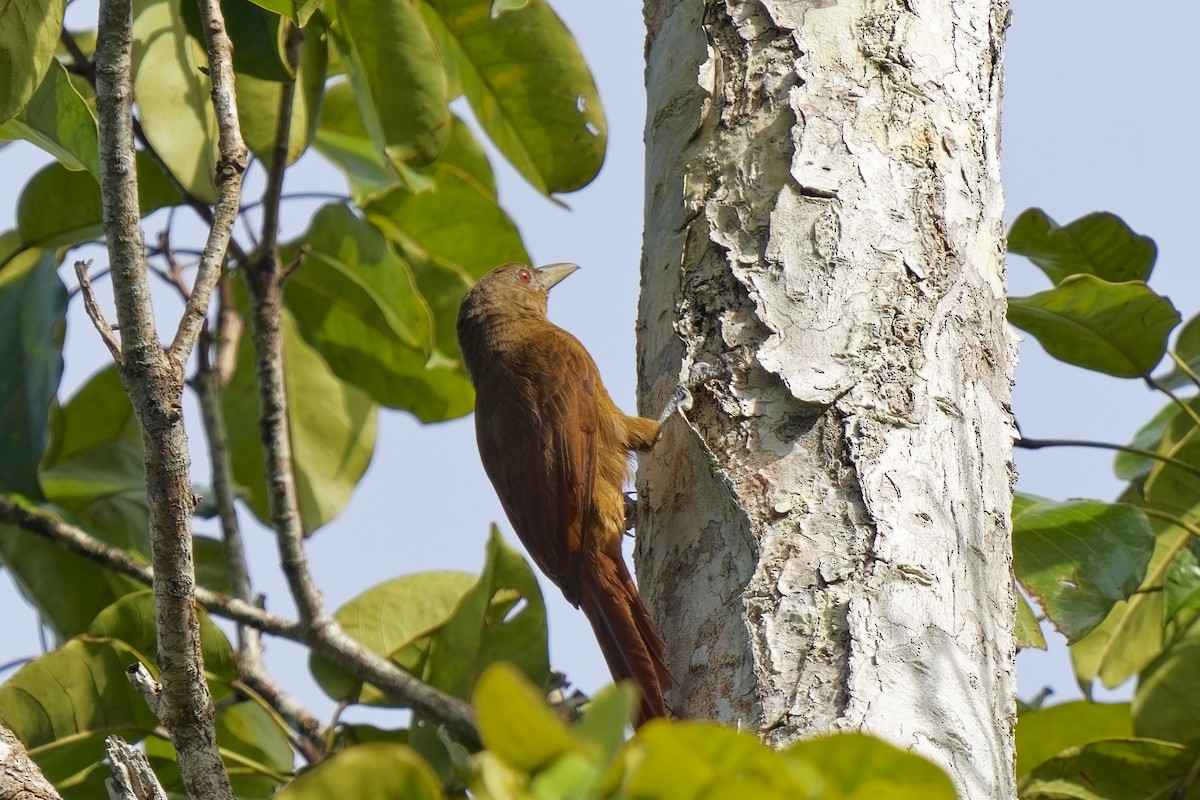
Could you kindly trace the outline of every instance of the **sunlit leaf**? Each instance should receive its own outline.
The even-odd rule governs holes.
[[[73,86],[64,67],[53,61],[41,85],[20,114],[0,126],[0,136],[25,139],[51,154],[69,170],[86,170],[97,180],[99,175],[98,152],[98,136],[94,114],[88,104]]]
[[[1016,771],[1018,776],[1024,775],[1068,748],[1106,739],[1129,737],[1133,735],[1133,724],[1129,703],[1102,704],[1083,701],[1077,701],[1020,713],[1016,728],[1016,742],[1017,752]]]
[[[18,113],[27,103],[40,85],[53,57],[63,23],[65,0],[11,0],[0,5],[0,75],[5,76],[0,82],[0,122],[4,122]]]
[[[1136,234],[1118,216],[1104,212],[1091,213],[1061,227],[1041,209],[1031,208],[1021,213],[1010,228],[1007,240],[1008,252],[1027,257],[1057,285],[1073,274],[1090,274],[1111,282],[1144,281],[1149,278],[1156,259],[1156,247],[1152,238]]]
[[[305,772],[274,796],[278,800],[344,800],[349,797],[377,800],[440,800],[444,797],[437,778],[424,762],[412,749],[400,744],[373,743],[356,746],[335,754]]]
[[[1027,648],[1045,650],[1047,645],[1035,612],[1023,595],[1017,592],[1017,609],[1015,629],[1017,640],[1017,646],[1022,649]]]
[[[1200,757],[1200,752],[1181,745],[1141,739],[1110,739],[1071,749],[1064,754],[1040,765],[1023,781],[1020,794],[1023,800],[1144,800],[1148,798],[1169,798],[1181,800],[1194,800],[1200,796],[1200,787],[1195,786],[1184,794],[1176,794]]]

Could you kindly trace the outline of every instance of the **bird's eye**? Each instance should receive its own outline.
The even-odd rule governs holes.
[[[530,270],[525,268],[523,268],[517,271],[517,278],[524,284],[530,284],[533,276]]]

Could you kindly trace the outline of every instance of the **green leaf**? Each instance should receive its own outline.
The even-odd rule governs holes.
[[[536,188],[545,194],[578,190],[593,180],[603,162],[606,145],[606,122],[595,84],[579,49],[569,31],[544,0],[531,0],[523,6],[493,13],[492,0],[422,0],[421,9],[445,59],[459,79],[476,118],[503,155]]]
[[[1200,753],[1185,746],[1156,741],[1133,739],[1114,739],[1090,743],[1040,765],[1022,783],[1020,794],[1022,800],[1145,800],[1149,798],[1170,798],[1174,800],[1195,800],[1200,797],[1200,786],[1193,785],[1184,795],[1174,793],[1183,785]]]
[[[376,148],[362,122],[354,88],[348,81],[340,80],[327,86],[322,100],[320,117],[314,141],[315,148],[345,173],[350,187],[352,197],[357,205],[363,206],[375,195],[396,184],[399,179],[386,165],[381,154]]]
[[[377,405],[361,390],[336,378],[320,354],[304,341],[290,312],[284,308],[282,319],[285,382],[288,398],[288,420],[301,522],[306,535],[340,514],[371,459],[375,443]],[[245,488],[247,504],[264,524],[271,524],[259,425],[259,404],[252,336],[242,336],[235,375],[221,397],[230,439],[234,479]]]
[[[378,800],[440,800],[444,797],[436,777],[426,764],[412,749],[400,744],[375,743],[356,746],[335,754],[306,771],[275,795],[276,800],[343,800],[348,797]]]
[[[216,734],[232,779],[239,781],[238,796],[270,797],[279,782],[294,771],[294,753],[289,740],[289,733],[286,723],[276,715],[257,703],[241,702],[223,709],[216,718]]]
[[[406,166],[428,163],[440,153],[449,135],[450,120],[445,72],[428,30],[416,9],[408,2],[377,2],[373,0],[338,0],[336,4],[337,24],[331,29],[343,63],[354,86],[361,114],[374,145],[393,168],[403,171]]]
[[[280,15],[289,17],[296,25],[302,27],[307,25],[310,17],[320,6],[319,0],[250,0],[256,5]]]
[[[211,101],[211,81],[202,69],[207,71],[207,54],[178,22],[181,0],[145,0],[135,7],[133,30],[134,97],[145,136],[171,172],[193,196],[210,203],[216,200],[214,180],[217,161],[217,124]]]
[[[1019,649],[1029,648],[1043,650],[1047,647],[1046,642],[1036,615],[1025,597],[1018,592],[1017,599],[1016,630],[1017,644]]]
[[[334,374],[368,393],[376,401],[391,407],[410,411],[424,421],[436,421],[468,413],[473,395],[465,394],[460,382],[461,370],[456,364],[429,364],[432,334],[428,308],[417,291],[407,265],[397,257],[380,231],[341,205],[330,205],[320,209],[307,232],[283,251],[288,259],[304,245],[310,250],[303,266],[293,274],[285,288],[285,301],[306,341],[324,356]]]
[[[1066,279],[1053,289],[1027,297],[1009,299],[1008,319],[1015,326],[1035,336],[1050,355],[1061,361],[1118,377],[1140,377],[1148,375],[1162,359],[1170,331],[1180,322],[1180,316],[1168,299],[1158,295],[1142,282],[1110,283],[1091,275],[1076,275]]]
[[[607,685],[597,692],[583,709],[581,718],[570,729],[579,741],[590,746],[601,763],[610,762],[624,743],[626,726],[630,726],[639,703],[637,688],[630,682]]]
[[[1074,274],[1089,274],[1110,282],[1145,281],[1149,278],[1156,259],[1156,245],[1150,237],[1135,234],[1118,216],[1105,212],[1092,213],[1060,227],[1042,209],[1032,208],[1023,212],[1014,222],[1008,234],[1008,252],[1027,257],[1057,285]]]
[[[23,247],[55,247],[80,244],[101,239],[102,233],[102,212],[99,186],[91,174],[70,171],[60,164],[53,163],[34,174],[22,189],[17,207],[17,227]],[[137,163],[140,210],[143,215],[164,207],[181,204],[184,198],[153,160],[140,151],[137,156]]]
[[[1185,518],[1191,518],[1200,503],[1200,476],[1188,470],[1171,463],[1154,460],[1143,487],[1146,505]],[[1168,420],[1156,449],[1159,453],[1200,469],[1200,430],[1193,421],[1191,415],[1180,412]],[[1200,406],[1200,401],[1193,399],[1189,405]]]
[[[1130,446],[1135,448],[1152,451],[1157,450],[1167,427],[1179,413],[1179,406],[1170,401],[1147,423],[1138,430]],[[1114,474],[1120,479],[1130,481],[1140,481],[1148,476],[1153,466],[1159,462],[1155,459],[1137,454],[1120,451],[1114,458]],[[1200,403],[1195,403],[1196,406],[1200,407]]]
[[[1200,562],[1190,550],[1184,550],[1169,566],[1165,583],[1163,587],[1167,621],[1173,620],[1178,613],[1185,610],[1200,608]]]
[[[19,255],[0,272],[0,340],[4,345],[0,354],[0,429],[0,490],[20,493],[29,499],[40,499],[42,494],[38,480],[37,468],[49,438],[49,410],[55,398],[63,369],[62,346],[64,319],[67,303],[67,292],[56,272],[57,260],[55,252],[31,249]]]
[[[225,547],[222,540],[207,536],[197,535],[193,539],[196,575],[197,583],[207,589],[222,594],[231,595],[229,576],[225,558]]]
[[[287,63],[283,38],[281,12],[272,13],[249,0],[221,0],[220,5],[227,33],[233,46],[233,67],[238,76],[280,83],[293,80],[292,67]],[[206,51],[207,47],[198,4],[193,2],[183,2],[180,6],[180,16],[188,34],[194,39],[200,50]],[[240,95],[239,83],[237,90]]]
[[[943,770],[922,756],[896,747],[872,736],[860,733],[839,733],[802,741],[787,748],[780,754],[789,761],[802,763],[819,774],[823,785],[822,798],[855,800],[873,798],[892,800],[955,800],[958,796],[953,783]]]
[[[368,649],[387,658],[418,677],[424,678],[430,635],[449,620],[457,605],[475,582],[474,576],[456,572],[429,572],[400,577],[375,586],[352,599],[337,610],[334,615],[349,635]],[[310,669],[319,686],[334,700],[349,700],[376,705],[404,707],[395,700],[385,696],[372,686],[363,686],[342,669],[313,653],[310,657]]]
[[[488,666],[476,683],[473,702],[478,714],[478,729],[485,747],[506,763],[525,773],[531,773],[547,766],[564,754],[579,747],[565,725],[546,705],[542,694],[515,668],[503,662]]]
[[[0,73],[5,77],[0,82],[0,123],[18,114],[34,95],[52,61],[64,18],[65,0],[11,0],[0,5]]]
[[[1133,724],[1129,703],[1108,704],[1075,701],[1033,711],[1022,712],[1018,717],[1016,729],[1016,771],[1018,776],[1022,776],[1069,748],[1107,739],[1124,738],[1133,736]]]
[[[289,132],[287,164],[291,165],[305,152],[314,137],[321,102],[327,64],[326,30],[323,16],[317,13],[303,32]],[[247,146],[265,165],[271,165],[278,121],[280,100],[285,84],[240,73],[236,75],[236,92],[240,127]]]
[[[1186,744],[1200,737],[1200,672],[1195,668],[1200,655],[1200,625],[1194,624],[1181,636],[1176,638],[1152,664],[1140,673],[1132,705],[1134,732],[1136,736]]]
[[[1143,513],[1133,506],[1080,500],[1059,503],[1019,494],[1014,500],[1013,519],[1013,569],[1023,588],[1036,599],[1048,617],[1070,642],[1075,642],[1102,622],[1117,602],[1131,596],[1145,575],[1155,543],[1153,532]]]
[[[0,136],[25,139],[49,153],[70,170],[88,170],[95,180],[99,180],[98,147],[98,135],[95,118],[92,109],[71,83],[65,68],[54,60],[37,91],[19,115],[0,125]]]
[[[1200,373],[1200,315],[1197,315],[1184,324],[1177,337],[1175,344],[1175,353],[1185,363],[1192,373]],[[1194,385],[1193,378],[1176,364],[1170,373],[1158,381],[1171,388]]]
[[[66,778],[103,758],[103,736],[116,733],[133,743],[148,734],[159,724],[140,695],[132,688],[126,677],[126,668],[140,660],[138,653],[119,641],[80,637],[28,663],[0,687],[0,719],[19,736],[50,780]]]
[[[537,687],[547,687],[550,676],[545,605],[534,573],[523,557],[505,543],[497,528],[493,525],[488,543],[486,562],[480,579],[461,598],[449,619],[434,633],[426,680],[432,685],[458,697],[467,699],[483,671],[490,664],[503,661],[515,667]]]

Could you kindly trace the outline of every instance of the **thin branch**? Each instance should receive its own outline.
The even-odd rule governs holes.
[[[93,261],[89,259],[85,261],[76,261],[74,266],[79,284],[79,290],[82,296],[86,313],[92,321],[102,340],[118,366],[122,364],[121,346],[116,337],[112,327],[105,317],[94,294],[88,275],[88,271]]]
[[[274,251],[277,247],[279,228],[279,214],[280,200],[288,156],[293,105],[297,82],[293,79],[281,84],[277,122],[266,186],[263,197],[263,217],[259,253]],[[303,33],[286,19],[283,24],[287,27],[285,51],[289,65],[295,70],[299,60],[299,49],[303,39]]]
[[[1097,441],[1065,439],[1040,440],[1023,437],[1014,442],[1014,446],[1021,449],[1034,450],[1055,447],[1079,447],[1101,449],[1128,453],[1159,461],[1200,477],[1200,467],[1181,460],[1146,449]]]
[[[287,201],[301,199],[324,199],[340,201],[345,201],[349,198],[346,195],[332,192],[309,191],[311,192],[304,192],[282,193],[278,196],[278,201]],[[264,205],[264,201],[256,201],[242,205],[241,210],[244,213],[252,210],[260,206]]]
[[[1137,506],[1146,516],[1158,519],[1167,523],[1181,528],[1188,532],[1191,536],[1200,538],[1200,527],[1193,523],[1188,522],[1177,516],[1151,507]],[[1174,553],[1170,553],[1169,557],[1173,558]]]
[[[64,27],[60,33],[60,40],[70,55],[78,73],[94,86],[96,81],[94,64],[81,49],[71,33]]]
[[[1151,377],[1147,376],[1143,379],[1150,387],[1167,395],[1193,422],[1198,427],[1200,427],[1200,414],[1185,400],[1176,395],[1170,388]]]
[[[1195,386],[1200,387],[1200,375],[1188,363],[1185,359],[1181,358],[1175,350],[1169,350],[1168,354],[1172,359],[1180,370],[1190,379]]]
[[[212,614],[237,622],[243,622],[273,635],[310,646],[318,654],[339,665],[358,680],[372,683],[389,695],[412,705],[445,725],[468,742],[475,741],[474,715],[468,704],[421,682],[382,657],[363,648],[348,636],[332,618],[320,628],[287,621],[260,608],[198,586],[195,599]],[[95,563],[148,585],[155,581],[152,570],[123,551],[99,540],[76,527],[38,512],[30,511],[0,494],[0,522],[42,537]]]
[[[195,345],[208,310],[213,290],[219,280],[238,213],[243,175],[247,167],[247,150],[241,135],[234,91],[234,76],[232,64],[232,45],[228,36],[218,0],[198,0],[209,56],[209,72],[212,82],[212,100],[218,126],[218,160],[215,179],[218,192],[218,199],[207,239],[194,282],[174,339],[168,350],[169,357],[181,364],[186,361]]]

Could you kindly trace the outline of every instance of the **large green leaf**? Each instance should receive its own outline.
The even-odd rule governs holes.
[[[0,137],[22,138],[29,141],[48,152],[67,168],[75,171],[86,169],[97,180],[99,175],[98,152],[98,135],[95,118],[90,106],[73,86],[64,67],[56,62],[52,62],[40,87],[20,114],[0,126]]]
[[[336,378],[321,355],[304,341],[290,312],[284,309],[282,320],[285,380],[288,397],[288,421],[300,514],[304,531],[309,534],[341,512],[370,461],[374,449],[377,406],[363,391]],[[221,397],[230,439],[235,480],[246,489],[248,505],[263,523],[271,524],[259,423],[260,416],[252,336],[242,336],[235,375]]]
[[[322,354],[335,375],[367,392],[374,400],[389,407],[408,410],[424,421],[436,421],[468,413],[472,396],[461,384],[461,369],[454,363],[431,362],[432,326],[427,305],[417,290],[407,264],[400,260],[379,230],[341,205],[329,205],[319,211],[306,234],[283,250],[287,259],[304,247],[309,251],[303,267],[290,278],[285,290],[285,301],[305,339]]]
[[[390,170],[368,134],[362,120],[354,87],[348,81],[340,80],[327,86],[324,93],[319,122],[314,141],[315,148],[344,172],[350,187],[351,195],[357,205],[363,206],[373,197],[399,182],[397,176]]]
[[[250,0],[256,5],[280,15],[289,17],[295,24],[301,27],[307,25],[310,17],[320,6],[320,0]]]
[[[1200,313],[1190,319],[1180,330],[1175,343],[1175,353],[1187,366],[1193,374],[1200,374]],[[1183,386],[1194,386],[1194,378],[1176,364],[1169,374],[1160,379],[1161,383],[1171,388],[1177,388]]]
[[[579,746],[565,724],[546,705],[541,690],[530,683],[524,675],[511,665],[499,663],[489,666],[481,675],[474,688],[473,702],[478,714],[478,730],[485,747],[498,758],[522,772],[531,773],[548,766],[554,761]]]
[[[373,652],[385,657],[419,677],[424,679],[430,644],[430,635],[450,619],[459,603],[475,582],[474,576],[456,572],[430,572],[399,577],[373,587],[347,602],[335,612],[335,616],[349,635]],[[333,699],[389,706],[401,705],[371,686],[363,686],[340,668],[315,654],[310,655],[310,669],[319,686]]]
[[[1027,257],[1056,284],[1074,274],[1090,274],[1110,282],[1147,281],[1156,261],[1156,245],[1150,237],[1136,234],[1117,216],[1104,212],[1091,213],[1061,227],[1041,209],[1031,208],[1021,213],[1010,228],[1007,240],[1008,252]]]
[[[293,164],[306,150],[314,137],[321,102],[327,63],[326,31],[323,17],[317,13],[303,32],[289,132],[287,164]],[[279,113],[279,106],[284,84],[238,72],[236,76],[236,92],[240,126],[247,146],[264,164],[271,165]]]
[[[53,57],[63,23],[65,0],[10,0],[0,5],[0,75],[4,76],[0,83],[0,122],[4,122],[21,111],[40,85]]]
[[[1142,739],[1112,739],[1092,743],[1069,750],[1064,754],[1040,765],[1022,782],[1020,793],[1021,800],[1146,800],[1150,797],[1177,800],[1197,800],[1200,796],[1200,784],[1193,783],[1188,791],[1186,782],[1200,756],[1200,752],[1182,745]]]
[[[444,797],[435,774],[412,749],[400,744],[373,743],[356,746],[335,754],[304,773],[274,796],[277,800],[344,800],[349,797],[377,800],[440,800]]]
[[[1132,705],[1134,732],[1137,736],[1182,743],[1200,739],[1200,671],[1196,668],[1200,655],[1200,624],[1194,624],[1181,636],[1177,637],[1151,665],[1141,672]]]
[[[1170,564],[1163,589],[1167,621],[1173,620],[1179,612],[1200,608],[1200,562],[1191,550],[1185,550]]]
[[[428,163],[440,153],[449,135],[450,119],[445,71],[429,32],[420,15],[410,2],[378,2],[374,0],[336,0],[337,24],[331,29],[343,63],[354,86],[361,114],[375,147],[395,169],[402,171],[408,166]]]
[[[31,499],[40,499],[42,495],[37,476],[37,467],[47,444],[49,433],[49,410],[56,395],[63,368],[62,347],[64,317],[67,304],[67,292],[56,272],[57,260],[55,252],[31,249],[20,254],[0,273],[0,373],[4,378],[0,383],[0,484],[0,491],[17,492]]]
[[[1200,508],[1200,476],[1173,463],[1155,460],[1143,485],[1143,494],[1147,505],[1186,519],[1194,519],[1196,511]],[[1193,421],[1191,415],[1180,412],[1173,415],[1167,421],[1156,449],[1161,454],[1200,469],[1200,430]],[[1192,400],[1192,407],[1200,406],[1200,401]]]
[[[953,783],[945,772],[926,758],[863,733],[838,733],[798,742],[780,753],[790,762],[800,763],[820,776],[823,787],[821,798],[855,800],[873,798],[887,798],[891,800],[955,800],[958,796]]]
[[[1018,776],[1022,776],[1069,748],[1107,739],[1129,737],[1133,735],[1133,724],[1129,703],[1105,704],[1077,701],[1036,710],[1021,712],[1016,727],[1016,745],[1017,749],[1016,770]]]
[[[102,211],[99,185],[89,173],[70,171],[57,162],[40,170],[27,181],[22,190],[17,204],[17,226],[22,246],[54,247],[80,244],[100,239],[102,235]],[[138,153],[137,160],[139,203],[142,214],[147,214],[157,209],[182,203],[182,196],[154,161],[143,153]]]
[[[1053,289],[1030,296],[1009,299],[1008,318],[1011,323],[1035,336],[1049,354],[1061,361],[1118,377],[1140,377],[1148,375],[1162,359],[1170,331],[1180,322],[1180,316],[1168,299],[1158,295],[1142,282],[1111,283],[1091,275],[1075,275],[1064,280]]]
[[[505,543],[498,529],[493,525],[487,547],[487,558],[482,575],[472,588],[462,597],[453,614],[434,635],[426,678],[429,683],[456,696],[468,699],[477,680],[487,666],[500,660],[516,666],[535,686],[546,687],[550,677],[545,605],[534,573],[523,557]]]
[[[291,746],[287,724],[277,715],[258,703],[241,702],[223,709],[216,718],[216,731],[219,744],[238,797],[271,797],[279,784],[294,771],[294,752]]]
[[[1155,543],[1153,532],[1144,514],[1134,506],[1079,500],[1060,503],[1024,495],[1014,497],[1013,520],[1014,571],[1023,588],[1036,599],[1048,617],[1071,642],[1077,641],[1102,622],[1116,603],[1131,596],[1144,578]]]
[[[180,0],[143,0],[136,4],[133,31],[134,96],[145,136],[171,172],[192,195],[208,202],[215,202],[216,192],[214,181],[217,159],[217,129],[215,113],[211,104],[211,81],[207,74],[207,53],[186,31],[180,20]]]
[[[592,181],[603,163],[606,144],[606,120],[592,76],[572,35],[544,0],[533,0],[495,12],[494,0],[421,0],[422,11],[451,70],[458,77],[476,118],[502,153],[534,187],[545,194],[574,191]]]
[[[126,668],[141,660],[138,653],[117,640],[79,637],[25,665],[0,687],[0,719],[20,737],[48,778],[55,781],[70,777],[103,758],[103,737],[116,734],[135,742],[149,733],[159,724],[141,696],[132,688],[126,676]]]

